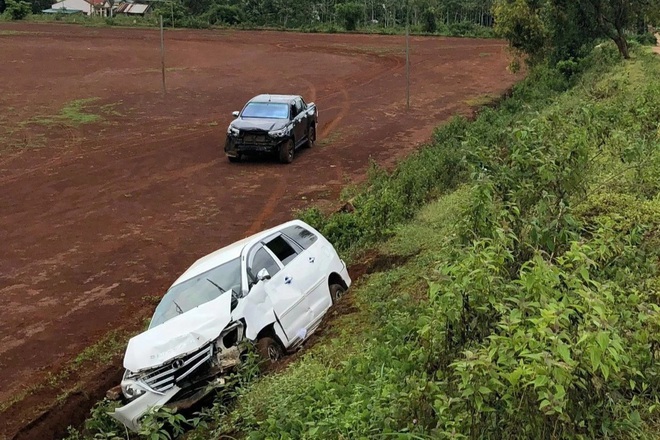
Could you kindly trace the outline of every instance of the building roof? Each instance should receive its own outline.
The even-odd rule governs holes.
[[[148,11],[151,6],[146,4],[130,3],[123,3],[119,5],[116,11],[117,13],[136,14],[142,14]]]
[[[82,10],[61,8],[59,9],[50,8],[42,11],[42,13],[49,14],[79,14],[84,12]]]

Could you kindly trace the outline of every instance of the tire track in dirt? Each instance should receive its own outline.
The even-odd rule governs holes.
[[[285,196],[287,187],[287,180],[285,176],[278,176],[277,182],[273,191],[266,203],[259,213],[256,215],[255,219],[246,231],[244,235],[247,236],[257,233],[262,228],[264,223],[276,210],[278,202]]]
[[[16,174],[0,177],[0,184],[8,184],[32,174],[52,168],[57,166],[97,155],[103,155],[120,150],[131,150],[139,147],[139,153],[133,153],[130,157],[134,160],[142,159],[154,154],[154,150],[158,149],[159,151],[179,147],[180,142],[195,140],[203,136],[218,130],[217,128],[208,128],[197,130],[192,132],[188,131],[182,133],[171,135],[164,135],[161,137],[155,137],[146,141],[143,139],[116,143],[112,137],[106,140],[111,144],[106,148],[100,148],[78,152],[71,152],[34,165],[33,168],[17,170]]]

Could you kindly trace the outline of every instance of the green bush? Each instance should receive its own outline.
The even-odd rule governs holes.
[[[424,10],[422,15],[423,27],[423,31],[427,33],[435,33],[438,28],[437,24],[436,11],[432,8],[428,8]]]
[[[637,34],[632,37],[632,41],[636,41],[638,43],[642,45],[649,46],[654,46],[658,44],[656,36],[652,34],[647,32],[642,34]]]
[[[18,0],[6,0],[6,5],[4,14],[13,20],[21,20],[25,18],[31,14],[31,7],[29,3],[24,1]]]
[[[364,6],[359,3],[343,3],[335,5],[335,11],[338,17],[342,20],[344,24],[344,28],[348,31],[352,31],[356,30],[358,22],[364,13]]]

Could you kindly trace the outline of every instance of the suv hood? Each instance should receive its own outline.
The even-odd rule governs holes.
[[[134,373],[161,365],[173,359],[196,351],[208,343],[218,338],[222,332],[231,320],[231,292],[227,292],[214,300],[203,304],[142,333],[130,339],[126,351],[123,364],[126,369]]]
[[[285,119],[274,119],[252,118],[237,118],[230,125],[234,128],[243,131],[261,130],[265,131],[278,130],[283,128],[288,125],[289,121]]]

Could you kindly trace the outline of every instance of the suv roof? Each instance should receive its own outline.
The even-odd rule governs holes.
[[[268,94],[261,94],[251,99],[250,102],[269,102],[288,103],[295,99],[301,97],[298,95],[290,95]]]
[[[309,230],[310,226],[299,220],[293,220],[260,232],[228,245],[205,256],[199,259],[188,268],[169,288],[195,277],[222,264],[232,260],[240,256],[245,246],[259,238],[264,239],[270,235],[291,225],[299,225]]]

